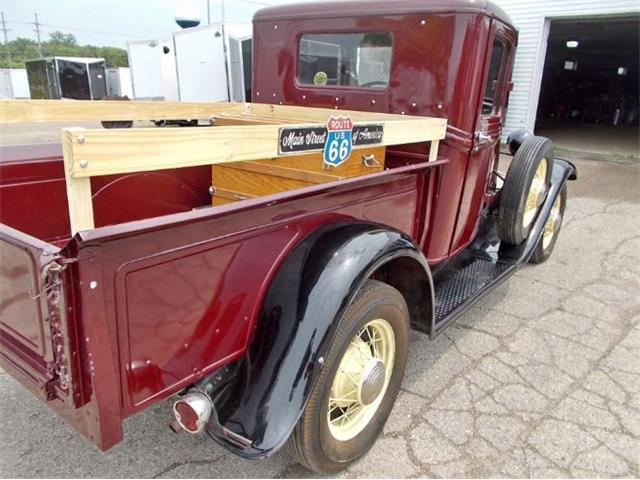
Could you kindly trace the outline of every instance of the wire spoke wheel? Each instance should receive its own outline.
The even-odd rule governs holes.
[[[546,158],[543,158],[540,162],[535,172],[525,203],[523,218],[523,228],[528,228],[531,224],[544,200],[547,189],[547,176],[548,162]]]
[[[551,243],[553,239],[560,229],[562,221],[561,202],[561,196],[558,196],[553,205],[551,212],[544,229],[542,240],[542,245],[544,249],[547,249]]]
[[[345,441],[354,437],[364,429],[374,415],[386,391],[393,370],[395,355],[395,336],[392,326],[385,319],[376,319],[367,323],[352,339],[341,361],[333,381],[328,401],[327,420],[331,434],[336,440]]]
[[[384,428],[400,389],[408,356],[410,318],[406,302],[402,294],[396,288],[377,280],[369,279],[356,293],[350,305],[340,318],[320,374],[303,413],[287,442],[287,450],[299,463],[316,472],[335,473],[344,469],[351,463],[369,451]]]
[[[530,261],[537,264],[542,263],[550,257],[553,251],[561,229],[566,205],[567,193],[566,184],[558,195],[553,204],[548,218]]]

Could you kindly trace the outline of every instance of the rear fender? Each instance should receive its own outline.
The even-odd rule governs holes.
[[[424,287],[422,301],[433,306],[433,286],[427,262],[420,250],[406,235],[379,225],[363,223],[340,223],[322,227],[305,238],[290,254],[279,269],[266,296],[252,343],[244,360],[244,368],[224,396],[227,400],[217,405],[220,422],[225,428],[249,440],[243,447],[232,443],[221,436],[212,434],[216,441],[235,453],[246,458],[258,458],[271,455],[286,442],[303,411],[320,372],[334,337],[339,320],[365,281],[377,272],[388,273],[390,267],[410,272],[413,279],[420,280],[412,286],[414,290]],[[422,308],[413,312],[421,311],[430,318],[414,319],[415,323],[431,325],[433,308]]]

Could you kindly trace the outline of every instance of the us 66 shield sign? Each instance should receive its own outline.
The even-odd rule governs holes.
[[[338,166],[345,162],[349,157],[351,153],[353,144],[352,141],[352,135],[353,123],[350,117],[344,116],[339,117],[331,117],[327,123],[327,137],[324,148],[324,153],[323,157],[324,163],[333,166]]]

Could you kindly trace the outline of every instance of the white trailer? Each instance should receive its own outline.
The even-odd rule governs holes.
[[[30,93],[26,69],[0,69],[0,99],[26,99],[30,98]]]
[[[252,49],[252,26],[248,24],[217,23],[178,31],[173,34],[175,52],[179,99],[183,101],[250,101]]]
[[[113,96],[128,97],[129,99],[133,99],[133,93],[132,88],[130,68],[126,67],[119,67],[115,68],[106,68],[107,96]]]
[[[134,98],[140,100],[155,100],[178,101],[178,87],[176,71],[176,59],[172,39],[154,39],[150,40],[129,42],[127,46],[133,93]]]

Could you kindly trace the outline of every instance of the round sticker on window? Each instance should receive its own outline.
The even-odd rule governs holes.
[[[326,73],[323,71],[318,71],[314,76],[314,85],[318,86],[322,86],[326,85],[328,81],[328,77]]]

